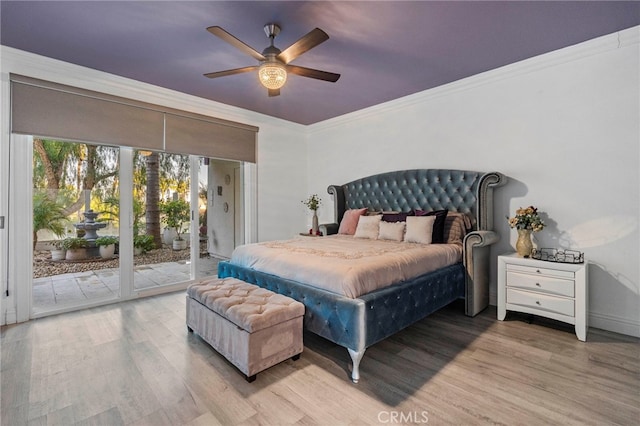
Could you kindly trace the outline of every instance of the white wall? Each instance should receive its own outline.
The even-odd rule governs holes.
[[[547,228],[535,235],[539,246],[570,248],[583,251],[590,264],[590,317],[592,326],[640,336],[639,258],[640,177],[639,128],[639,40],[640,26],[620,33],[607,36],[424,92],[311,126],[309,130],[308,173],[309,193],[317,192],[330,201],[326,191],[327,184],[342,184],[357,178],[380,172],[416,168],[448,168],[503,172],[509,179],[508,185],[497,190],[494,222],[503,239],[492,249],[492,301],[495,305],[496,255],[514,250],[516,233],[508,227],[505,216],[513,214],[516,208],[533,204],[548,215]],[[333,221],[331,201],[318,211],[322,222]]]
[[[254,215],[247,220],[254,229],[249,233],[249,240],[264,240],[289,237],[305,227],[305,217],[287,206],[300,205],[299,201],[306,197],[306,128],[300,125],[185,94],[55,60],[4,46],[0,46],[0,90],[2,94],[0,133],[0,176],[2,180],[0,188],[0,216],[8,216],[7,194],[9,141],[9,73],[14,73],[183,110],[258,126],[257,163],[255,169],[250,168],[244,175],[253,178],[244,183],[251,190],[257,182],[258,194],[248,206],[248,213]],[[15,322],[16,292],[16,282],[9,282],[9,296],[0,295],[0,324]],[[0,275],[3,281],[7,275],[6,255],[8,248],[7,229],[0,231]]]

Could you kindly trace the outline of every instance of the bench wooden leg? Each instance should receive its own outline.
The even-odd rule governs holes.
[[[187,326],[187,329],[189,333],[193,333],[193,329],[189,326]]]
[[[300,359],[301,354],[298,354],[294,355],[291,359],[294,361],[298,361],[296,360]]]
[[[258,375],[255,374],[251,376],[246,376],[245,374],[245,378],[247,382],[251,383],[256,380],[256,376]]]

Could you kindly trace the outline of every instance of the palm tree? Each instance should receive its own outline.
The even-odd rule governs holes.
[[[156,247],[162,247],[162,242],[160,228],[160,217],[159,194],[160,190],[159,169],[159,156],[157,152],[153,152],[146,157],[146,195],[145,230],[147,235],[152,235]]]
[[[44,193],[39,192],[34,194],[33,203],[33,247],[35,251],[37,240],[37,232],[40,230],[46,230],[50,231],[59,237],[65,235],[65,224],[67,220],[65,213],[65,206],[59,202],[49,197]]]

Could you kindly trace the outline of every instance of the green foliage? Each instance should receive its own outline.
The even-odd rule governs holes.
[[[153,236],[144,234],[145,235],[138,235],[134,236],[134,240],[133,243],[135,248],[140,248],[143,253],[147,252],[156,248]]]
[[[65,214],[65,206],[56,200],[48,197],[44,192],[36,192],[33,196],[33,239],[34,248],[37,241],[37,232],[41,230],[47,230],[59,237],[65,235],[65,226],[67,222],[67,218]]]
[[[83,248],[87,248],[89,244],[89,243],[86,239],[78,237],[67,237],[69,238],[65,238],[62,242],[62,247],[66,250]]]
[[[314,194],[310,196],[305,200],[300,201],[311,210],[313,211],[317,211],[322,202],[320,196],[319,198],[317,194]]]
[[[99,221],[107,221],[119,224],[119,206],[120,200],[118,196],[114,196],[112,197],[108,197],[101,202],[100,209],[99,208],[101,216]],[[145,207],[143,201],[134,197],[133,200],[133,224],[134,236],[138,234],[141,227],[141,221],[145,214]]]
[[[115,236],[101,236],[96,239],[95,242],[97,246],[109,246],[109,245],[118,243],[119,239]]]
[[[168,228],[173,228],[176,232],[177,236],[176,240],[182,240],[181,234],[183,231],[183,226],[190,221],[190,205],[185,201],[179,199],[161,203],[161,211],[164,215],[163,220]]]

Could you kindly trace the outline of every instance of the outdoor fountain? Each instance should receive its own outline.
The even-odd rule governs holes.
[[[94,241],[98,238],[97,231],[107,226],[107,224],[94,221],[99,215],[91,209],[83,212],[84,221],[73,225],[76,229],[85,231],[84,239],[86,239],[89,243],[89,247],[87,250],[88,257],[95,257],[99,256],[99,250]]]

